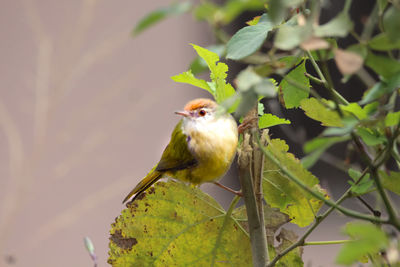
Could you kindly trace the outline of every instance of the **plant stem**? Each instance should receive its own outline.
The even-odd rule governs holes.
[[[333,240],[331,241],[314,241],[304,242],[303,246],[318,245],[324,245],[341,244],[350,242],[353,240]]]
[[[257,267],[264,267],[269,258],[268,255],[265,227],[261,223],[255,195],[251,170],[253,149],[251,145],[249,133],[245,133],[243,142],[241,148],[238,153],[238,158],[239,176],[247,214],[249,226],[250,239],[252,251],[253,265]]]
[[[313,57],[310,51],[308,49],[306,52],[311,62],[319,77],[323,84],[326,85],[327,83],[327,82],[324,76],[321,71],[321,70]]]
[[[325,70],[325,76],[318,65],[310,52],[311,51],[306,50],[307,54],[312,64],[324,86],[330,91],[333,97],[334,98],[338,100],[341,104],[348,105],[349,103],[346,99],[337,92],[333,87],[332,81],[330,80],[329,75],[327,78],[326,75],[327,70]],[[325,67],[327,68],[325,64],[325,61],[323,61],[323,68]]]
[[[228,217],[231,216],[231,215],[233,211],[233,210],[239,201],[241,197],[237,195],[235,195],[226,213],[226,217],[227,215]]]
[[[379,10],[378,2],[377,1],[371,12],[366,23],[363,31],[361,35],[361,39],[364,41],[366,41],[370,39],[376,24],[378,20],[378,16]]]
[[[376,168],[373,168],[371,172],[374,177],[375,177],[374,181],[378,191],[384,203],[389,216],[389,222],[400,231],[400,222],[397,216],[395,209],[382,185],[380,178],[380,177]]]
[[[305,76],[311,80],[317,83],[318,84],[322,85],[324,84],[324,80],[323,82],[322,80],[315,77],[308,73],[304,73]]]
[[[263,194],[262,181],[264,169],[264,155],[261,151],[257,142],[259,138],[258,134],[258,130],[255,130],[251,132],[253,152],[252,169],[252,176],[253,180],[255,197],[258,210],[258,215],[260,223],[264,230],[264,235],[266,236],[265,224],[264,217],[264,202]],[[254,116],[258,117],[258,111],[254,108],[253,113]],[[269,261],[268,248],[267,251],[267,261]],[[256,128],[253,129],[259,129],[256,125]],[[263,132],[268,134],[268,131]],[[257,123],[258,126],[258,120]],[[266,246],[267,249],[267,243]]]

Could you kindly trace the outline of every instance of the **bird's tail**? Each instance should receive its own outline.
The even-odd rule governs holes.
[[[131,200],[133,201],[143,192],[147,189],[157,181],[159,180],[162,174],[162,172],[157,171],[153,170],[135,186],[135,188],[127,195],[123,201],[123,203],[124,203],[130,199],[134,194],[136,196]]]

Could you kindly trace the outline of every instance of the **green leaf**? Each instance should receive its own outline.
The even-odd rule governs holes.
[[[202,1],[195,9],[193,13],[194,13],[195,18],[199,20],[205,20],[213,24],[215,20],[221,21],[221,18],[216,18],[222,16],[216,14],[220,13],[220,7],[214,3],[210,1]]]
[[[313,119],[321,122],[321,124],[325,126],[340,127],[344,126],[344,125],[339,115],[336,111],[330,109],[325,106],[319,101],[315,98],[306,98],[308,99],[303,99],[300,104],[301,104],[301,108],[305,111],[305,114],[309,117]]]
[[[305,143],[303,149],[305,153],[309,153],[318,150],[322,149],[325,150],[329,148],[331,146],[337,143],[342,142],[349,140],[350,136],[344,136],[340,137],[318,137],[311,140]]]
[[[374,131],[371,129],[363,127],[358,127],[356,131],[356,132],[361,138],[368,146],[373,146],[386,143],[387,142],[386,138],[375,131]]]
[[[265,13],[261,18],[258,24],[253,26],[248,26],[241,29],[231,38],[227,44],[227,54],[226,58],[235,60],[239,60],[248,56],[252,54],[258,50],[262,45],[267,37],[268,33],[272,30],[274,25],[272,23],[269,19]]]
[[[239,73],[235,80],[236,87],[237,87],[239,92],[246,92],[252,90],[259,96],[272,97],[276,96],[277,92],[277,88],[273,79],[265,78],[261,77],[258,73],[255,72],[253,67],[249,66],[244,70]]]
[[[228,0],[225,4],[220,10],[219,14],[221,21],[224,25],[228,24],[231,22],[241,14],[246,11],[260,11],[258,10],[264,9],[265,0]]]
[[[369,117],[367,111],[362,108],[359,104],[355,103],[350,103],[347,105],[341,105],[341,109],[345,111],[349,112],[356,116],[359,120],[363,120]]]
[[[271,0],[269,3],[268,12],[270,15],[273,22],[277,24],[281,23],[285,17],[286,11],[287,13],[287,8],[291,7],[295,7],[304,2],[301,0]]]
[[[321,137],[315,138],[307,142],[303,147],[304,152],[308,154],[308,155],[302,158],[301,161],[304,167],[308,169],[312,167],[319,159],[321,156],[328,148],[337,143],[349,140],[349,135],[345,135],[347,136],[337,137]]]
[[[235,80],[235,84],[239,91],[243,92],[249,90],[256,85],[261,82],[263,78],[256,73],[251,66],[249,66],[238,74]]]
[[[215,71],[217,67],[216,62],[220,61],[219,60],[219,55],[214,52],[207,50],[207,49],[194,44],[191,44],[196,51],[199,56],[205,61],[208,67],[212,73],[215,72]]]
[[[190,84],[194,86],[199,87],[206,90],[212,94],[213,96],[215,93],[210,87],[206,81],[201,79],[196,78],[192,73],[190,69],[189,71],[173,76],[171,78],[173,81],[181,83],[185,83]]]
[[[221,264],[231,266],[250,266],[252,261],[249,237],[237,220],[227,214],[215,200],[197,188],[193,188],[178,182],[170,181],[166,182],[158,182],[143,195],[127,206],[113,224],[110,232],[109,255],[108,263],[114,266],[221,266]]]
[[[254,90],[257,95],[266,97],[271,98],[276,96],[278,91],[278,86],[277,88],[275,80],[269,78],[263,78],[259,83],[254,86]]]
[[[386,115],[385,120],[385,126],[387,127],[394,126],[400,124],[400,111],[396,112],[390,112]]]
[[[316,151],[311,153],[307,155],[302,158],[301,157],[301,162],[304,167],[304,168],[309,169],[319,160],[324,151],[325,150],[318,150]]]
[[[252,26],[257,25],[259,23],[261,16],[257,16],[255,17],[251,20],[246,22],[247,25]]]
[[[382,55],[378,55],[374,54],[371,52],[369,52],[367,58],[365,62],[366,65],[373,70],[378,74],[383,76],[384,78],[388,79],[400,72],[400,62],[396,60]]]
[[[353,28],[353,23],[349,16],[346,12],[341,12],[333,19],[327,23],[316,28],[314,32],[315,35],[319,37],[343,37],[347,36],[348,32]]]
[[[284,124],[288,124],[292,123],[288,120],[280,118],[272,114],[266,113],[268,114],[263,114],[259,119],[258,126],[259,124],[259,129],[262,129],[270,127],[277,125]]]
[[[219,57],[217,54],[199,46],[192,44],[193,47],[201,58],[205,61],[207,65],[211,72],[210,74],[211,82],[207,82],[203,80],[196,78],[190,70],[181,74],[171,77],[174,81],[191,84],[206,90],[212,94],[217,102],[221,103],[229,98],[235,94],[235,90],[230,84],[226,82],[228,67],[225,63],[219,62]]]
[[[374,183],[374,181],[369,178],[371,176],[368,174],[366,174],[362,181],[357,184],[354,182],[358,181],[362,174],[358,171],[350,168],[348,171],[349,176],[354,180],[352,181],[348,181],[351,186],[351,191],[356,195],[362,195],[369,192],[372,187]]]
[[[351,265],[359,259],[368,254],[374,254],[387,247],[388,243],[388,239],[385,233],[381,229],[376,226],[372,224],[362,223],[348,223],[344,229],[345,233],[355,240],[344,244],[341,248],[335,261],[340,264]]]
[[[312,32],[311,28],[308,25],[304,26],[292,26],[288,24],[281,25],[275,37],[274,42],[274,46],[280,49],[285,50],[292,50],[310,37]]]
[[[400,39],[396,40],[398,41],[393,41],[389,38],[387,33],[381,33],[377,35],[374,38],[368,42],[369,47],[375,50],[382,51],[387,51],[395,49],[400,49]]]
[[[156,10],[155,10],[147,15],[139,21],[134,29],[133,28],[132,34],[135,36],[157,23],[166,18],[173,15],[179,15],[188,12],[192,6],[190,2],[182,2],[180,3],[174,3],[167,7],[160,8]]]
[[[191,44],[201,58],[203,58],[207,64],[211,72],[210,77],[214,87],[215,87],[215,92],[214,96],[217,102],[220,103],[227,99],[235,94],[235,90],[230,84],[226,82],[228,67],[225,63],[219,62],[219,56],[215,53],[194,44]],[[213,88],[210,84],[208,85]]]
[[[238,119],[244,116],[253,108],[254,108],[254,102],[255,104],[257,100],[258,102],[258,98],[256,94],[253,90],[249,90],[249,91],[242,92],[238,95],[240,95],[240,102],[236,110],[234,117]]]
[[[368,52],[368,48],[363,44],[355,44],[348,46],[346,49],[346,51],[350,51],[355,53],[362,57],[362,59],[366,59]]]
[[[389,39],[390,39],[394,42],[396,42],[400,40],[400,10],[394,6],[390,6],[392,7],[388,8],[383,17],[383,26],[385,31],[388,35]]]
[[[228,24],[241,14],[246,11],[258,11],[264,8],[265,1],[255,0],[231,0],[225,1],[223,6],[217,5],[211,1],[203,0],[197,7],[194,12],[196,18],[200,20],[206,20],[212,25],[224,25]]]
[[[258,102],[257,105],[258,115],[260,116],[264,115],[264,107],[263,103]]]
[[[399,71],[386,81],[382,81],[377,83],[369,90],[365,93],[361,101],[360,100],[360,104],[363,104],[368,103],[377,99],[383,96],[383,95],[392,93],[392,92],[400,87],[400,71]]]
[[[287,153],[288,147],[283,140],[273,139],[268,142],[267,150],[280,162],[279,166],[275,164],[267,158],[265,160],[263,180],[263,193],[267,203],[273,207],[277,207],[284,213],[289,215],[291,222],[303,227],[308,225],[313,222],[318,211],[321,207],[323,202],[315,198],[310,194],[304,191],[296,184],[290,181],[280,170],[281,167],[288,170],[309,187],[326,195],[326,193],[318,186],[318,179],[305,169],[303,167],[300,161],[291,153]]]
[[[284,67],[289,69],[299,64],[302,60],[306,59],[305,57],[289,55],[290,56],[284,56],[279,59],[279,63],[283,63],[284,64],[283,68]]]
[[[353,131],[354,127],[356,127],[359,123],[358,119],[354,118],[356,117],[348,116],[350,117],[344,117],[342,120],[342,122],[344,126],[340,127],[330,127],[324,130],[323,135],[324,136],[341,136],[346,135]]]
[[[383,187],[393,192],[398,195],[400,195],[400,172],[396,172],[392,171],[388,175],[387,173],[383,171],[379,171],[379,173]]]
[[[204,59],[200,58],[202,57],[197,56],[191,63],[189,68],[192,72],[195,75],[207,70],[208,68],[208,66]],[[225,54],[225,45],[211,45],[207,47],[206,48],[206,49],[217,54],[220,58],[221,57]]]
[[[309,80],[304,74],[306,71],[305,64],[305,60],[303,62],[285,76],[281,82],[279,86],[280,89],[283,94],[283,98],[285,105],[287,109],[299,107],[301,101],[309,96],[309,89],[310,85]],[[292,84],[291,81],[294,81],[306,89],[307,90],[303,90]]]

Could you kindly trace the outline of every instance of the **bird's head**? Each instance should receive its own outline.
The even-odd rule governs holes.
[[[186,104],[183,111],[179,111],[175,112],[177,114],[183,116],[185,120],[197,121],[201,121],[205,122],[206,121],[213,120],[215,117],[216,112],[217,108],[217,104],[213,101],[209,99],[201,98],[197,99],[195,99],[191,101]]]

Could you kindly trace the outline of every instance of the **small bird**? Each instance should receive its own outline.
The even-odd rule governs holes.
[[[127,201],[134,195],[132,201],[136,199],[139,195],[164,176],[170,177],[196,185],[208,182],[212,182],[221,187],[236,194],[241,194],[216,182],[229,168],[235,156],[238,142],[238,128],[236,122],[230,114],[216,111],[218,106],[213,100],[200,98],[190,101],[185,106],[183,111],[174,112],[183,117],[178,123],[172,133],[170,142],[165,149],[158,164],[136,186],[126,197],[123,201],[124,204]]]

